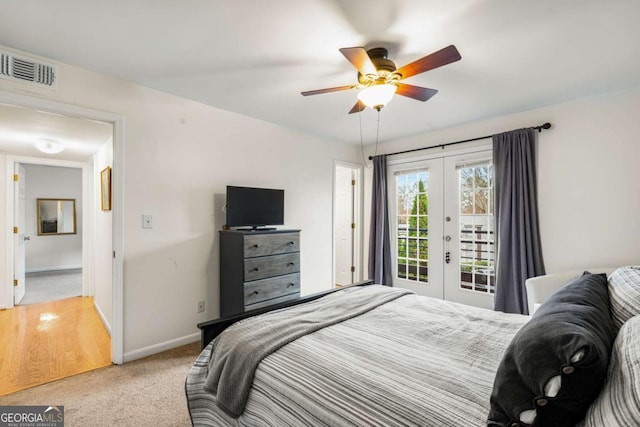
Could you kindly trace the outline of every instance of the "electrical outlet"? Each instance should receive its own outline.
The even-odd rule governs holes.
[[[205,308],[205,301],[203,300],[201,301],[199,301],[198,304],[197,312],[200,313],[204,312]]]

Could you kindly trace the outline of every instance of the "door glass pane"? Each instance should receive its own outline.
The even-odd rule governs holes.
[[[429,212],[428,202],[429,172],[424,170],[397,174],[395,182],[397,199],[396,204],[396,226],[398,241],[396,258],[397,264],[397,277],[421,283],[428,283],[428,234]]]
[[[485,293],[495,293],[495,247],[493,219],[493,190],[492,167],[491,162],[483,164],[459,168],[459,210],[460,288]]]

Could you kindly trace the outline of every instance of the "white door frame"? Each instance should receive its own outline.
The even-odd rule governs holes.
[[[362,213],[363,195],[362,188],[363,172],[361,164],[352,163],[338,160],[334,160],[332,179],[332,273],[332,287],[334,286],[336,273],[335,268],[336,255],[335,238],[336,216],[336,205],[335,201],[336,195],[336,169],[338,166],[348,168],[356,171],[356,182],[354,190],[354,199],[353,216],[355,219],[355,227],[353,235],[354,255],[354,265],[355,269],[353,282],[359,282],[363,276],[362,271],[362,241],[363,235],[362,228],[363,220]]]
[[[113,307],[111,327],[111,344],[112,362],[116,364],[122,364],[124,351],[124,331],[123,271],[124,247],[124,184],[125,166],[124,157],[125,135],[124,131],[125,121],[123,116],[111,113],[29,96],[4,91],[0,90],[0,103],[4,103],[39,110],[43,110],[63,115],[111,123],[113,127],[113,166],[112,170],[113,232],[113,264],[112,289]],[[0,300],[0,305],[7,307],[13,306],[13,302],[11,297],[11,304],[7,304],[7,298],[13,295],[12,288],[13,265],[7,265],[5,272],[3,291],[0,295],[4,301]],[[8,226],[13,223],[13,201],[11,200],[11,215],[5,214],[5,241],[12,240],[13,236]],[[9,258],[13,263],[13,245],[6,244],[5,264]],[[95,225],[92,220],[88,225],[89,229]],[[14,170],[10,168],[12,177]],[[83,240],[83,253],[85,244]]]

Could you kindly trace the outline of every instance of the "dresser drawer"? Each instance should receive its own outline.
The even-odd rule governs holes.
[[[244,260],[244,281],[246,282],[261,279],[268,277],[288,274],[300,271],[299,253],[295,253],[269,256],[254,258],[248,258]]]
[[[286,296],[279,297],[272,299],[263,301],[249,305],[244,306],[244,312],[248,311],[253,310],[264,307],[270,306],[291,300],[295,299],[300,298],[300,293],[293,293],[295,294],[284,295]]]
[[[300,246],[299,233],[276,233],[274,234],[266,234],[250,235],[244,236],[244,255],[246,258],[286,253],[295,252],[300,252]]]
[[[299,273],[292,274],[254,281],[244,284],[244,305],[256,304],[260,302],[277,298],[292,294],[299,294],[300,286],[300,277]]]

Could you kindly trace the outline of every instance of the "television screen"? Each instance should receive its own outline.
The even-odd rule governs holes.
[[[246,226],[256,227],[270,225],[284,225],[284,190],[231,186],[227,186],[226,203],[226,225],[231,227]]]

